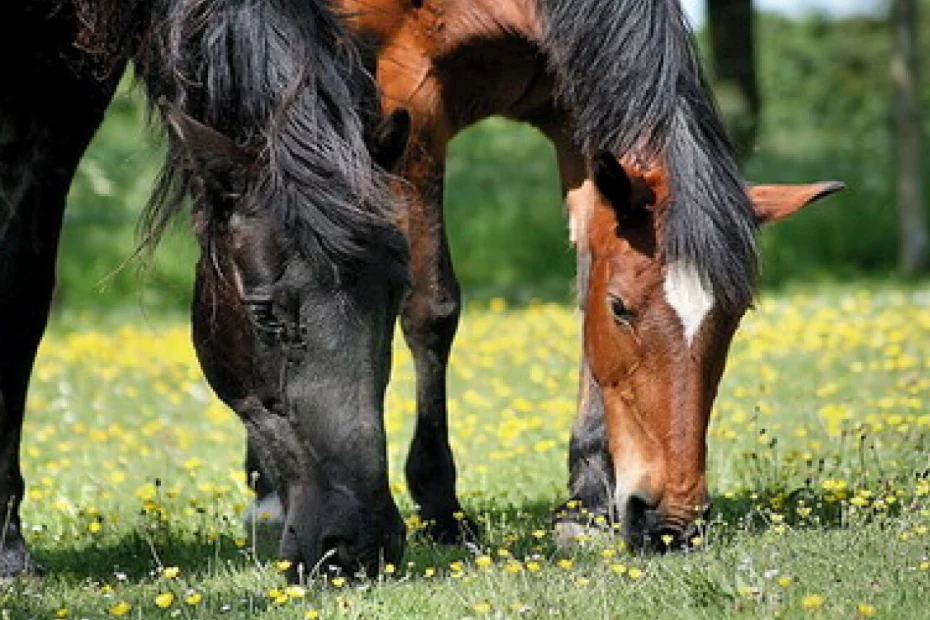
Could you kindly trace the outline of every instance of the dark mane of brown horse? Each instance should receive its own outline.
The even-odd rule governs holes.
[[[731,310],[746,307],[751,300],[756,270],[755,217],[728,140],[708,90],[692,44],[690,31],[678,0],[624,0],[609,2],[601,0],[540,0],[545,34],[544,43],[559,79],[561,96],[571,109],[578,141],[589,158],[601,151],[612,153],[639,153],[647,159],[659,159],[668,167],[672,202],[665,223],[665,250],[669,262],[680,261],[694,266],[712,288],[718,303]]]

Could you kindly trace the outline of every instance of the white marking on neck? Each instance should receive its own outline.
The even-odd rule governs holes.
[[[666,300],[678,315],[683,327],[686,341],[689,347],[714,304],[714,297],[704,279],[693,265],[686,263],[675,263],[668,266],[664,286]]]

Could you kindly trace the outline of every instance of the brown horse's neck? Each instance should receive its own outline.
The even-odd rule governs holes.
[[[352,16],[351,25],[364,39],[374,41],[377,49],[377,73],[386,110],[400,105],[411,110],[417,126],[443,145],[462,128],[493,115],[500,115],[540,124],[552,108],[552,80],[547,71],[547,60],[538,45],[541,34],[533,0],[426,0],[412,3],[408,0],[342,0],[342,8]]]

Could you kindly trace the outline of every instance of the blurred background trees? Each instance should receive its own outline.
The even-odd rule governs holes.
[[[885,14],[836,20],[816,15],[799,20],[751,11],[750,0],[707,0],[709,20],[697,36],[726,119],[744,158],[746,177],[753,182],[805,182],[834,178],[847,182],[848,190],[763,233],[763,285],[770,287],[866,278],[881,279],[926,268],[926,200],[930,166],[920,155],[920,138],[927,133],[927,115],[920,115],[930,101],[930,83],[919,81],[913,67],[919,58],[930,58],[927,37],[916,39],[916,32],[930,32],[930,0],[892,0]],[[469,298],[502,295],[518,300],[533,297],[568,300],[574,265],[573,251],[568,244],[552,147],[531,129],[494,119],[465,132],[452,146],[447,183],[447,221],[457,269]],[[133,249],[136,215],[145,201],[160,158],[160,146],[144,132],[140,98],[126,82],[82,166],[71,195],[60,263],[60,296],[68,308],[130,303],[151,310],[187,307],[196,252],[186,222],[180,221],[153,264],[139,273],[138,262],[112,275]]]
[[[755,21],[752,0],[707,0],[707,23],[712,61],[711,66],[714,77],[717,98],[727,122],[731,137],[741,160],[746,161],[751,154],[757,137],[760,107],[760,95],[756,72],[754,26]]]
[[[930,263],[928,252],[928,235],[921,168],[921,159],[923,131],[920,95],[917,0],[892,0],[892,24],[895,40],[892,64],[892,74],[894,82],[894,97],[895,127],[894,135],[897,169],[897,194],[901,228],[901,239],[899,257],[899,267],[904,273],[913,274],[925,271]]]

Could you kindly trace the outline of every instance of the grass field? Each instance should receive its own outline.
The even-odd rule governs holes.
[[[557,551],[548,532],[548,510],[564,497],[566,445],[574,407],[579,342],[576,312],[561,306],[538,304],[509,309],[501,302],[468,308],[454,357],[450,407],[463,503],[486,527],[480,547],[441,549],[421,541],[401,474],[413,413],[413,372],[408,353],[399,346],[387,414],[394,492],[413,531],[405,563],[379,582],[288,588],[273,555],[258,553],[242,531],[238,514],[250,500],[240,469],[244,436],[236,419],[213,398],[200,376],[182,320],[97,318],[70,315],[58,321],[42,348],[33,385],[23,453],[29,492],[23,509],[30,545],[49,575],[12,581],[0,589],[0,617],[5,618],[497,618],[555,618],[888,617],[930,617],[930,288],[858,292],[851,289],[765,298],[743,324],[722,387],[710,436],[710,476],[718,510],[705,526],[699,551],[665,557],[633,555],[611,537],[582,541],[574,551]]]

